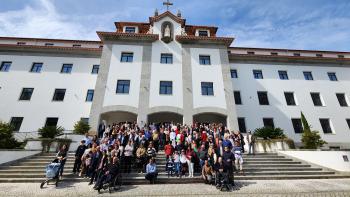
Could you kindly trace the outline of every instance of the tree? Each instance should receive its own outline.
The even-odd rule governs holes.
[[[265,139],[272,139],[285,138],[286,136],[284,134],[282,129],[281,128],[263,127],[262,128],[258,128],[254,131],[254,135],[257,137],[260,137]]]
[[[87,133],[90,129],[91,128],[88,123],[85,122],[81,120],[77,122],[76,123],[74,126],[74,133],[77,134],[83,134]]]
[[[322,146],[327,143],[323,140],[322,140],[321,136],[320,136],[318,131],[311,131],[311,127],[308,123],[303,113],[301,111],[301,119],[303,127],[303,131],[302,138],[301,140],[304,146],[303,148],[308,149],[316,149]]]
[[[63,134],[64,128],[59,126],[45,126],[41,128],[38,131],[38,132],[42,139],[43,138],[48,138],[53,139],[58,136]]]
[[[8,123],[0,122],[0,149],[11,149],[19,147],[21,143],[16,141],[16,140],[13,136],[13,127]]]

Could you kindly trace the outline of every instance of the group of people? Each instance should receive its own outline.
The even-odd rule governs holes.
[[[138,173],[145,173],[145,178],[154,184],[158,174],[157,162],[155,159],[157,154],[160,149],[164,150],[166,157],[166,170],[171,174],[182,177],[188,175],[187,177],[194,177],[194,173],[201,173],[202,177],[207,183],[211,183],[213,179],[219,179],[225,176],[229,178],[231,184],[233,184],[233,175],[235,168],[243,174],[243,157],[245,141],[243,136],[239,131],[231,132],[222,124],[208,123],[195,123],[192,125],[185,125],[169,123],[149,124],[141,127],[134,123],[125,122],[123,123],[116,123],[106,126],[100,125],[98,135],[91,138],[88,134],[82,140],[75,153],[75,161],[73,169],[73,173],[90,179],[90,184],[96,183],[94,188],[100,190],[103,184],[112,180],[122,173],[130,173],[131,169],[135,169]],[[254,137],[249,131],[247,135],[247,140],[249,144],[249,153],[254,153]],[[58,154],[65,157],[63,148]]]

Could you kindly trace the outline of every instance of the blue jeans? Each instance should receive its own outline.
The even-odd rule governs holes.
[[[174,163],[175,167],[175,172],[176,174],[180,174],[181,170],[181,166],[180,162],[176,162]]]

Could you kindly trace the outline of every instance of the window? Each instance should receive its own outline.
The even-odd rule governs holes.
[[[276,56],[279,54],[276,52],[271,52],[271,55]]]
[[[230,70],[231,74],[231,78],[238,78],[237,70],[233,69]]]
[[[320,120],[319,118],[322,129],[324,133],[332,133],[331,125],[330,124],[330,120],[328,119],[324,119],[320,118]]]
[[[54,46],[54,44],[52,43],[45,43],[45,46]]]
[[[130,80],[118,80],[117,83],[116,93],[119,94],[127,94],[129,93],[130,85]]]
[[[255,79],[263,79],[263,75],[261,70],[253,70],[253,74]]]
[[[49,127],[53,126],[53,127],[57,126],[58,120],[58,118],[54,117],[48,117],[46,120],[45,126],[51,126]]]
[[[285,97],[287,105],[291,106],[295,106],[296,104],[294,97],[294,93],[292,92],[284,92]]]
[[[133,62],[133,53],[125,53],[124,51],[121,55],[121,62]]]
[[[302,123],[300,118],[293,118],[291,119],[295,133],[302,133],[303,131]]]
[[[346,119],[347,124],[350,130],[350,119]]]
[[[274,128],[274,123],[273,118],[263,118],[264,127],[267,127]]]
[[[88,124],[89,124],[89,118],[81,118],[80,120],[85,123]]]
[[[17,42],[17,45],[26,45],[26,42]]]
[[[237,105],[241,105],[242,103],[241,98],[240,91],[234,91],[234,96],[235,104]]]
[[[90,89],[87,91],[86,100],[87,101],[89,102],[93,101],[94,94],[94,90]]]
[[[316,54],[316,57],[323,57],[323,54]]]
[[[344,58],[346,56],[342,55],[338,55],[338,58]]]
[[[305,80],[313,80],[313,77],[311,72],[303,72]]]
[[[98,74],[99,70],[99,66],[101,65],[93,65],[92,72],[90,73],[94,74]]]
[[[208,56],[200,55],[199,58],[200,65],[211,65],[211,63],[210,56]]]
[[[323,104],[319,93],[310,93],[311,95],[312,101],[313,99],[314,106],[323,106]]]
[[[12,117],[10,123],[11,126],[13,127],[14,131],[19,131],[22,123],[23,121],[23,117]]]
[[[63,64],[61,71],[61,73],[71,73],[73,65],[71,64]]]
[[[269,105],[268,97],[267,92],[257,92],[259,101],[260,106],[261,105]]]
[[[341,93],[336,93],[336,96],[340,105],[340,106],[345,107],[349,106],[348,105],[346,99],[345,94]]]
[[[136,31],[136,27],[125,27],[125,33],[135,33]]]
[[[30,72],[39,73],[41,72],[42,67],[43,63],[33,63],[32,67]]]
[[[213,87],[213,83],[211,82],[201,82],[201,89],[202,95],[214,95]]]
[[[160,85],[159,94],[167,95],[171,95],[172,93],[172,81],[160,81]]]
[[[253,51],[247,51],[247,54],[250,55],[254,55],[256,53]]]
[[[71,46],[78,48],[82,47],[81,46],[81,44],[74,44]]]
[[[199,36],[208,37],[208,31],[206,30],[199,30],[198,33]]]
[[[238,121],[239,131],[242,133],[246,133],[246,131],[245,118],[241,117],[238,117]]]
[[[163,64],[172,64],[173,62],[173,55],[171,54],[161,54],[161,61],[159,61]]]
[[[25,100],[29,101],[30,100],[34,90],[34,88],[24,88],[23,87],[22,92],[20,96],[19,100]]]
[[[336,73],[332,72],[329,72],[327,73],[330,80],[331,81],[337,81]]]
[[[63,101],[65,96],[66,89],[55,89],[54,95],[53,97],[53,101]]]
[[[278,71],[280,79],[283,80],[288,80],[288,76],[287,71]]]
[[[11,66],[12,62],[2,62],[1,64],[0,71],[3,72],[8,72]]]

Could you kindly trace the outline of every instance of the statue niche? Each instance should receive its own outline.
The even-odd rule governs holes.
[[[172,23],[168,22],[164,22],[162,25],[161,29],[162,31],[162,36],[161,40],[166,43],[170,43],[173,39],[173,27]]]

